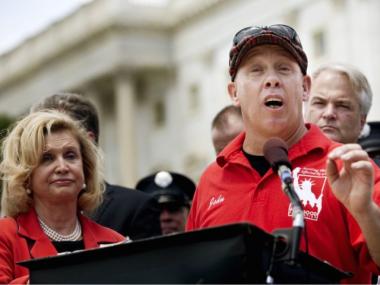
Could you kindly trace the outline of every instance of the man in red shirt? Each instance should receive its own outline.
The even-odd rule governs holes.
[[[195,194],[187,225],[187,230],[245,221],[252,223],[269,232],[279,228],[292,227],[292,217],[289,199],[281,190],[281,184],[279,179],[263,156],[263,146],[270,138],[277,137],[285,141],[289,148],[289,159],[293,167],[294,188],[303,205],[307,236],[301,242],[301,250],[305,250],[304,240],[308,239],[308,252],[312,255],[329,262],[340,269],[352,272],[355,276],[344,281],[351,283],[370,283],[371,272],[378,274],[380,261],[380,174],[374,167],[366,152],[357,144],[340,145],[328,139],[316,126],[307,124],[303,121],[302,104],[309,96],[311,81],[307,73],[307,59],[296,31],[287,25],[274,25],[267,27],[249,27],[241,30],[235,35],[230,53],[230,69],[231,81],[228,85],[228,91],[235,105],[241,107],[245,131],[230,143],[218,156],[215,162],[208,167],[202,176]]]

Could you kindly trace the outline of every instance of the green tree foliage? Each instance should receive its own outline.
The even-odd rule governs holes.
[[[0,140],[2,140],[7,134],[8,129],[10,125],[14,122],[14,119],[8,115],[0,114]]]

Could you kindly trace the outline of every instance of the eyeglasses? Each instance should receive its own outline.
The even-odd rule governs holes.
[[[247,27],[242,29],[236,33],[233,39],[233,46],[235,46],[239,44],[244,38],[249,37],[256,36],[262,34],[269,33],[267,32],[283,37],[285,37],[294,43],[302,47],[300,40],[296,31],[291,27],[287,25],[281,24],[274,24],[274,25],[259,27],[261,26],[255,26]]]

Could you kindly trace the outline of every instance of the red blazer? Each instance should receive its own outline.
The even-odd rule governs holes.
[[[29,269],[16,264],[17,262],[30,259],[51,256],[55,256],[58,254],[54,246],[50,240],[45,234],[39,224],[35,210],[31,209],[28,213],[19,215],[16,219],[7,217],[0,219],[0,284],[9,283],[26,283],[29,279]],[[79,215],[79,220],[81,224],[85,249],[98,248],[102,244],[109,244],[123,241],[126,238],[114,231],[104,227],[94,222],[82,215]]]

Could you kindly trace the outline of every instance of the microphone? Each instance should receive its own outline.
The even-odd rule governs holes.
[[[288,158],[288,148],[285,142],[281,139],[276,137],[268,140],[264,145],[263,151],[265,159],[268,161],[274,171],[277,172],[280,177],[282,182],[288,184],[293,182],[291,170],[291,165]]]
[[[293,206],[297,207],[302,209],[302,205],[297,194],[294,189],[293,183],[293,179],[290,162],[288,158],[288,148],[286,143],[280,138],[275,137],[268,140],[264,145],[263,150],[265,159],[269,162],[273,170],[278,173],[282,183],[282,187],[285,193],[290,199]]]
[[[291,169],[292,168],[288,157],[288,148],[286,143],[282,139],[274,137],[268,140],[264,145],[263,150],[265,159],[269,162],[273,170],[278,173],[282,183],[282,189],[289,198],[292,206],[293,227],[289,242],[290,242],[290,261],[294,264],[298,252],[301,234],[304,227],[304,219],[302,203],[294,189],[293,180]]]

